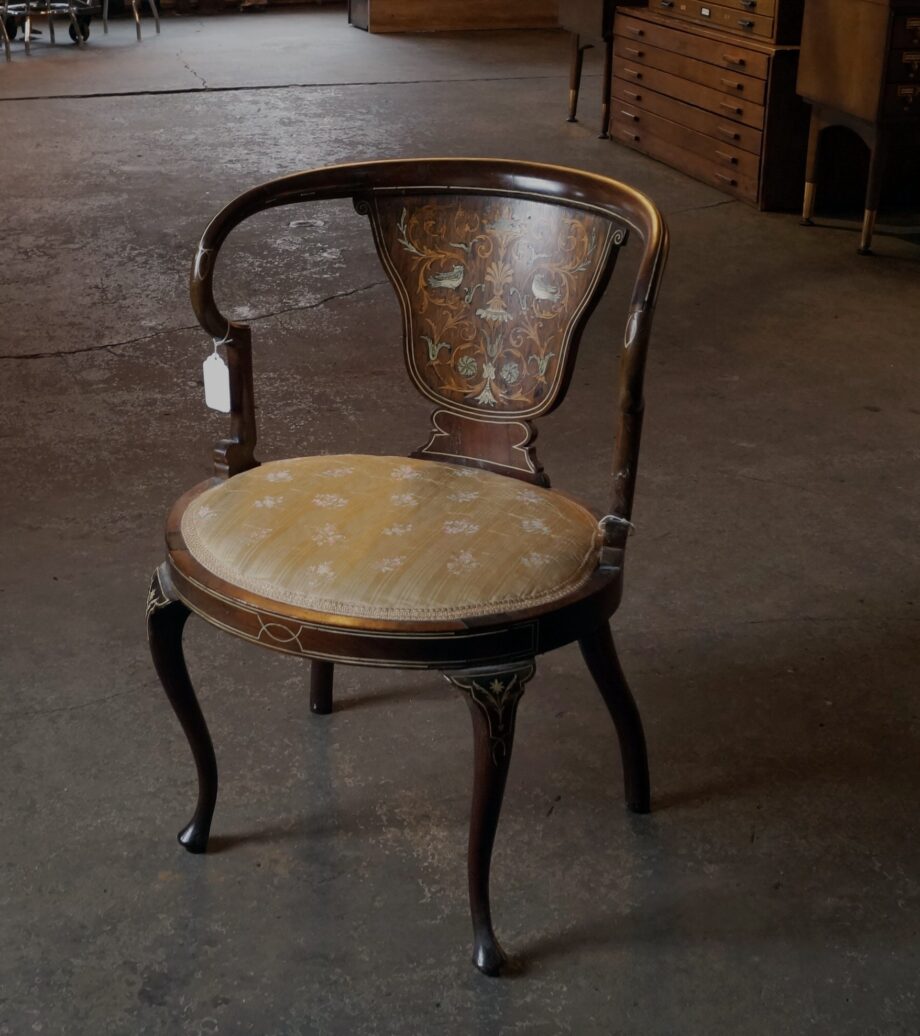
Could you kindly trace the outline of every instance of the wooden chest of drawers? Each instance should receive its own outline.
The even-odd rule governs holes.
[[[650,9],[664,15],[778,44],[797,44],[801,33],[803,0],[719,0],[715,4],[704,0],[650,0]]]
[[[612,138],[742,199],[770,210],[795,210],[800,202],[808,124],[807,111],[795,92],[798,49],[782,47],[690,25],[649,11],[619,10],[615,22]],[[779,0],[757,0],[757,4],[776,5]]]

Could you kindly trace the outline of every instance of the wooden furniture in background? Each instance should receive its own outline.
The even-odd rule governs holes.
[[[181,632],[190,612],[247,641],[312,660],[311,706],[317,714],[331,711],[334,664],[437,669],[466,697],[474,722],[475,769],[468,858],[469,891],[474,933],[474,964],[486,974],[498,974],[505,959],[492,928],[489,900],[490,862],[512,747],[516,709],[538,655],[577,640],[615,724],[622,750],[628,808],[640,813],[649,810],[648,766],[641,720],[616,656],[608,621],[620,603],[643,416],[643,379],[654,308],[667,253],[667,230],[654,204],[632,188],[604,177],[559,167],[497,160],[387,160],[313,170],[272,181],[243,194],[218,214],[205,231],[194,261],[190,289],[197,318],[230,363],[231,433],[214,448],[214,474],[177,501],[166,522],[167,559],[155,572],[147,602],[148,635],[156,670],[188,738],[199,774],[198,806],[178,840],[191,852],[205,852],[218,790],[213,746],[183,659]],[[404,320],[404,357],[412,382],[435,406],[428,440],[410,459],[364,456],[310,457],[260,465],[254,456],[256,425],[249,325],[227,320],[214,303],[213,275],[220,249],[233,228],[265,208],[344,198],[370,220],[378,253],[400,301]],[[640,251],[620,358],[619,415],[609,507],[602,515],[553,490],[535,454],[533,420],[555,409],[567,393],[581,332],[630,236]]]
[[[802,224],[811,226],[815,206],[819,140],[822,130],[832,126],[844,126],[859,135],[871,152],[864,215],[858,251],[870,255],[888,149],[898,135],[920,136],[920,0],[807,0],[797,91],[812,104]]]
[[[797,45],[801,34],[803,0],[721,0],[717,3],[710,3],[705,0],[650,0],[650,9],[667,16],[772,43]]]
[[[807,110],[794,91],[799,49],[767,41],[777,34],[788,39],[797,9],[793,0],[749,0],[758,9],[772,14],[749,14],[740,1],[732,7],[701,6],[684,0],[657,0],[670,5],[659,14],[651,10],[618,10],[615,22],[612,138],[765,210],[797,210],[807,137]],[[707,27],[715,21],[727,27],[729,10],[736,25],[732,33]],[[713,19],[700,19],[699,10],[711,10]]]
[[[572,52],[570,76],[568,122],[577,122],[577,108],[580,91],[584,52],[599,42],[604,46],[604,69],[602,83],[602,112],[600,137],[605,140],[609,135],[613,45],[613,29],[616,0],[568,0],[560,12],[561,26],[572,34]]]
[[[373,33],[385,33],[526,28],[552,28],[558,26],[559,0],[349,0],[348,10],[350,23]]]

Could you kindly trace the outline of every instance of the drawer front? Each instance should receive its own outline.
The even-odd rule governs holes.
[[[742,199],[756,203],[758,198],[758,185],[757,180],[718,166],[707,159],[650,133],[639,131],[614,117],[611,128],[613,138],[669,165],[678,170]]]
[[[916,49],[895,51],[890,56],[887,79],[889,83],[920,83],[920,46]]]
[[[723,119],[712,113],[675,99],[620,80],[613,80],[613,111],[624,108],[636,108],[691,128],[716,140],[760,156],[763,135],[759,130],[734,122]]]
[[[733,97],[709,87],[688,81],[677,76],[655,69],[618,62],[614,73],[626,83],[631,83],[702,108],[723,118],[762,130],[764,126],[764,107],[740,98]]]
[[[620,14],[617,18],[616,33],[624,39],[636,41],[693,58],[756,78],[766,80],[769,70],[769,59],[768,55],[749,50],[739,45],[724,43],[678,29],[670,28]]]
[[[884,106],[885,114],[889,116],[915,118],[920,117],[920,84],[889,84],[885,90],[885,101]]]
[[[892,47],[899,49],[909,49],[920,48],[920,10],[914,15],[903,15],[895,18],[893,27],[892,40]]]
[[[764,104],[766,94],[766,81],[741,74],[736,71],[718,67],[699,60],[647,45],[641,42],[616,38],[615,43],[615,54],[630,66],[642,65],[661,70],[726,93],[733,97],[742,97],[756,104]]]
[[[759,156],[717,140],[686,126],[647,112],[636,106],[632,106],[619,102],[613,109],[613,123],[627,134],[630,130],[635,134],[650,134],[656,138],[670,143],[708,160],[714,165],[733,175],[739,174],[747,179],[755,181],[759,178],[760,160]]]
[[[731,7],[703,2],[699,0],[651,0],[651,9],[697,23],[741,33],[764,39],[773,39],[774,17],[753,13],[740,7]]]

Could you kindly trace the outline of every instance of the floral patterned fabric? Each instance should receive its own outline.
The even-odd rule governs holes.
[[[600,540],[597,519],[583,507],[559,494],[483,470],[415,459],[348,455],[308,457],[265,464],[209,489],[192,501],[182,518],[181,531],[191,555],[209,571],[228,582],[266,598],[319,612],[358,617],[423,620],[493,614],[550,602],[580,587],[597,567]]]

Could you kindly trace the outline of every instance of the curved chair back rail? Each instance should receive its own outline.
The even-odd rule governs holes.
[[[416,387],[436,403],[430,440],[415,455],[472,464],[548,486],[532,445],[535,433],[530,421],[561,404],[569,383],[581,332],[611,275],[618,251],[632,234],[642,246],[621,352],[619,420],[605,543],[622,549],[629,526],[637,467],[643,405],[642,384],[653,313],[668,248],[667,229],[654,203],[631,187],[599,175],[557,166],[487,159],[385,160],[327,167],[281,177],[245,192],[223,209],[208,225],[194,258],[190,287],[193,307],[203,328],[227,351],[231,380],[231,432],[215,449],[216,472],[224,478],[255,466],[256,429],[249,325],[228,320],[214,302],[213,281],[219,249],[235,227],[259,211],[290,204],[351,198],[358,212],[370,216],[378,252],[403,308],[406,362]],[[433,221],[443,233],[431,235]]]

